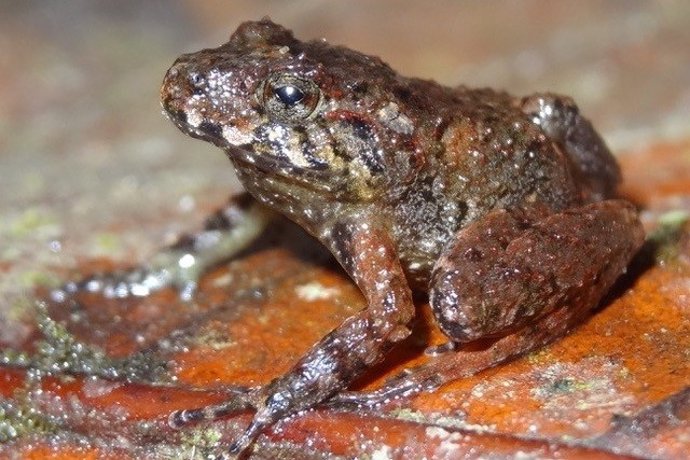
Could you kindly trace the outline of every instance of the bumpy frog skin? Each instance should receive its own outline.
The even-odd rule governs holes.
[[[225,45],[181,56],[167,72],[160,95],[166,114],[185,134],[211,142],[226,152],[249,195],[234,199],[208,222],[203,232],[185,237],[146,266],[123,277],[115,275],[72,285],[71,290],[87,287],[113,296],[144,295],[163,286],[176,285],[186,297],[193,295],[196,278],[211,264],[236,252],[258,235],[275,212],[282,213],[320,240],[334,255],[364,294],[369,307],[349,318],[320,341],[284,375],[265,386],[220,406],[176,412],[170,419],[175,425],[251,407],[257,410],[251,425],[228,451],[241,453],[270,424],[318,404],[374,406],[391,397],[433,389],[452,379],[478,371],[542,346],[565,333],[599,303],[643,243],[643,231],[634,208],[627,202],[612,198],[621,173],[603,141],[569,98],[546,93],[520,98],[489,89],[449,88],[430,81],[402,77],[377,58],[320,41],[300,42],[283,27],[264,20],[242,24]],[[392,380],[375,393],[360,394],[344,390],[367,369],[383,361],[391,347],[408,336],[415,312],[411,291],[427,292],[436,320],[450,341],[430,363]],[[456,345],[490,338],[488,349],[458,351]],[[178,264],[181,256],[196,263]]]

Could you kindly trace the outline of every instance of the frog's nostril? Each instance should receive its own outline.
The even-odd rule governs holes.
[[[189,82],[194,88],[199,89],[205,85],[205,78],[200,73],[196,72],[190,72],[188,76],[188,80]]]

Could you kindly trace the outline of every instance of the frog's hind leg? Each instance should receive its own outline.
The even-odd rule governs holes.
[[[603,140],[588,120],[580,114],[577,106],[571,98],[550,93],[538,93],[521,99],[520,107],[543,131],[552,141],[562,148],[571,160],[583,185],[589,190],[592,201],[600,200],[613,197],[617,185],[620,181],[621,177],[619,166]]]
[[[99,293],[108,298],[121,298],[133,296],[146,296],[165,287],[173,287],[178,290],[182,299],[189,300],[195,291],[198,279],[206,270],[224,260],[228,259],[246,247],[261,234],[274,214],[257,202],[247,194],[232,197],[227,204],[206,219],[203,229],[197,232],[183,235],[172,245],[161,250],[147,263],[129,270],[93,275],[77,282],[70,282],[51,292],[51,299],[57,302],[65,301],[72,295],[79,292]]]
[[[487,340],[495,340],[490,346],[477,350],[445,351],[427,364],[396,377],[371,394],[344,393],[332,399],[331,405],[375,405],[397,396],[404,396],[435,388],[449,381],[473,374],[517,356],[539,348],[562,336],[600,302],[643,242],[644,233],[634,208],[625,201],[609,200],[534,219],[526,213],[502,210],[493,211],[477,222],[459,231],[456,238],[436,264],[432,277],[430,298],[432,308],[441,329],[454,343],[476,345]]]
[[[434,390],[451,381],[470,376],[542,347],[562,336],[579,321],[574,311],[563,309],[552,315],[542,319],[530,326],[494,341],[483,348],[462,349],[462,345],[456,344],[456,349],[449,347],[441,352],[437,352],[429,362],[414,368],[408,369],[387,381],[380,387],[370,392],[345,391],[335,396],[326,403],[328,407],[336,409],[352,409],[362,407],[372,409],[395,400]]]

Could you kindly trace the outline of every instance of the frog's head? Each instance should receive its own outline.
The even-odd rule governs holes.
[[[387,92],[399,82],[399,77],[379,59],[319,41],[304,43],[295,39],[291,32],[267,20],[242,24],[225,45],[181,56],[166,74],[161,93],[164,110],[182,131],[194,137],[209,141],[224,149],[240,169],[253,169],[315,188],[355,194],[359,200],[378,193],[393,169],[401,170],[394,153],[412,148],[413,121],[400,110],[401,105]]]

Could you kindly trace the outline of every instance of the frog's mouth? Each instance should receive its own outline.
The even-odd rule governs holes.
[[[184,111],[176,109],[162,101],[163,113],[179,130],[193,138],[202,140],[213,144],[225,151],[230,160],[240,168],[244,167],[256,170],[263,176],[279,179],[285,184],[292,184],[311,190],[326,194],[338,192],[338,181],[333,179],[337,176],[331,169],[320,169],[300,166],[296,165],[286,158],[282,158],[274,155],[257,153],[253,146],[255,139],[251,136],[247,136],[245,143],[230,143],[223,135],[221,128],[207,122],[202,122],[196,126],[187,120],[187,115]]]
[[[267,176],[282,179],[283,182],[299,185],[300,187],[324,193],[334,193],[338,188],[338,182],[333,180],[334,175],[331,171],[310,169],[292,164],[288,160],[272,156],[256,154],[251,143],[238,146],[225,146],[223,149],[234,164],[238,167],[247,167],[257,170]]]

